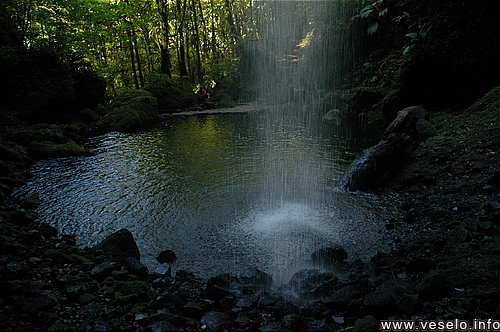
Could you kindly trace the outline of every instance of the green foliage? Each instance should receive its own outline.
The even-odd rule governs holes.
[[[194,97],[193,89],[189,83],[185,78],[175,77],[171,78],[164,74],[158,73],[154,73],[149,75],[148,79],[144,88],[144,90],[149,91],[157,100],[159,109],[164,110],[168,110],[182,108],[190,106]]]
[[[422,24],[418,22],[418,28],[417,32],[414,32],[406,34],[405,36],[409,38],[411,42],[411,45],[405,47],[403,51],[403,55],[409,52],[415,45],[416,44],[425,40],[430,30],[432,29],[433,25],[427,22]]]
[[[382,8],[384,1],[382,0],[378,0],[373,3],[366,6],[360,9],[359,14],[355,15],[352,19],[356,19],[360,18],[363,19],[367,19],[371,18],[372,22],[367,29],[368,35],[373,35],[378,31],[379,23],[379,19],[380,19],[387,15],[389,10],[388,7]]]

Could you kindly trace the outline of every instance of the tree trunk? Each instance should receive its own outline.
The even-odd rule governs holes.
[[[127,32],[129,48],[129,53],[131,64],[131,68],[134,81],[134,85],[136,89],[140,88],[139,80],[137,75],[136,60],[134,52],[134,46],[132,40],[132,34],[131,30],[127,27]]]
[[[224,2],[227,12],[227,19],[230,29],[231,34],[235,42],[240,39],[241,39],[241,35],[238,30],[234,22],[234,18],[233,18],[231,5],[229,1],[230,0],[225,0],[225,2]]]
[[[188,76],[188,72],[186,62],[185,40],[184,33],[184,25],[186,10],[186,1],[188,0],[183,0],[183,3],[181,7],[181,0],[177,0],[176,2],[178,15],[180,16],[179,20],[179,24],[177,29],[178,35],[178,56],[179,76]]]
[[[162,24],[162,40],[160,45],[161,61],[161,72],[171,77],[171,62],[169,50],[168,48],[169,44],[169,30],[168,11],[168,7],[167,0],[157,0],[158,10],[161,18]]]
[[[195,67],[196,69],[196,77],[198,81],[198,82],[202,82],[204,76],[203,72],[201,59],[200,42],[200,37],[198,25],[198,20],[196,8],[196,0],[193,0],[192,3],[193,18],[194,34],[194,45],[196,57]],[[201,9],[201,3],[200,5],[200,11]]]

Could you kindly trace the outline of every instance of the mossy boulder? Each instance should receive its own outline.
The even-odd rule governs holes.
[[[119,293],[118,297],[119,301],[131,303],[136,303],[138,300],[148,302],[153,298],[153,293],[149,284],[145,281],[125,281],[116,283],[114,289]]]
[[[60,144],[56,144],[52,142],[48,141],[40,142],[32,142],[28,145],[27,150],[28,156],[32,158],[53,158],[73,156],[84,156],[90,153],[89,152],[76,143],[70,140],[66,143]]]
[[[158,109],[158,104],[156,98],[148,91],[137,89],[127,89],[122,91],[119,95],[112,100],[108,107],[109,112],[99,123],[102,129],[111,131],[130,132],[135,132],[143,129],[157,122],[159,118]]]
[[[175,77],[171,78],[164,74],[154,73],[149,76],[145,86],[144,90],[148,91],[158,100],[158,108],[161,110],[168,111],[188,107],[192,104],[194,97],[194,93],[190,83],[185,78],[179,77]]]

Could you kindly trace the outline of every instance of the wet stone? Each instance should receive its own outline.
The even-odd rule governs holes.
[[[311,258],[314,263],[320,265],[329,266],[333,266],[339,264],[348,257],[347,253],[340,245],[336,244],[335,245],[319,249],[311,254]]]
[[[221,331],[231,329],[233,322],[230,316],[222,312],[212,311],[207,313],[201,318],[200,322],[202,326],[204,325],[206,329],[214,331]]]
[[[177,260],[177,257],[174,251],[172,250],[165,250],[161,252],[156,258],[160,263],[171,263]]]
[[[250,284],[254,286],[270,286],[272,283],[272,276],[267,273],[260,270],[254,267],[248,267],[245,271],[240,274],[239,279],[241,283],[246,284]]]
[[[99,280],[103,280],[108,277],[111,276],[113,271],[117,268],[118,268],[117,264],[113,262],[105,262],[96,266],[92,269],[90,274],[94,279]]]
[[[295,314],[290,314],[285,316],[281,319],[279,324],[281,328],[285,330],[300,331],[304,329],[305,325],[305,323],[303,319],[299,315]]]

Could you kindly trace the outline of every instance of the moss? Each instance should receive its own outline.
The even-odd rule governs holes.
[[[114,303],[117,305],[130,305],[134,304],[138,302],[139,298],[137,294],[131,294],[127,295],[118,295],[115,300]]]
[[[76,261],[78,261],[83,264],[86,263],[90,262],[91,260],[83,256],[76,254],[75,255],[74,253],[69,256],[73,257]]]
[[[115,284],[115,280],[114,278],[110,276],[110,277],[105,278],[103,282],[101,283],[104,285],[113,286]]]
[[[137,294],[139,300],[143,301],[147,301],[151,300],[152,296],[152,292],[148,283],[144,281],[124,281],[116,283],[114,287],[116,291],[122,293],[120,294],[126,295]]]
[[[353,329],[354,332],[367,332],[378,331],[379,329],[379,324],[376,318],[372,316],[365,316],[365,317],[361,319],[357,319],[355,322]]]
[[[145,86],[143,90],[149,91],[157,100],[159,109],[164,110],[183,108],[190,106],[194,97],[194,93],[192,88],[188,81],[184,78],[176,77],[171,78],[164,74],[154,73],[149,76]]]
[[[108,108],[109,112],[100,123],[101,127],[107,130],[126,132],[132,132],[140,130],[154,123],[158,120],[158,104],[156,99],[150,92],[143,90],[126,89],[121,92],[110,104]]]

